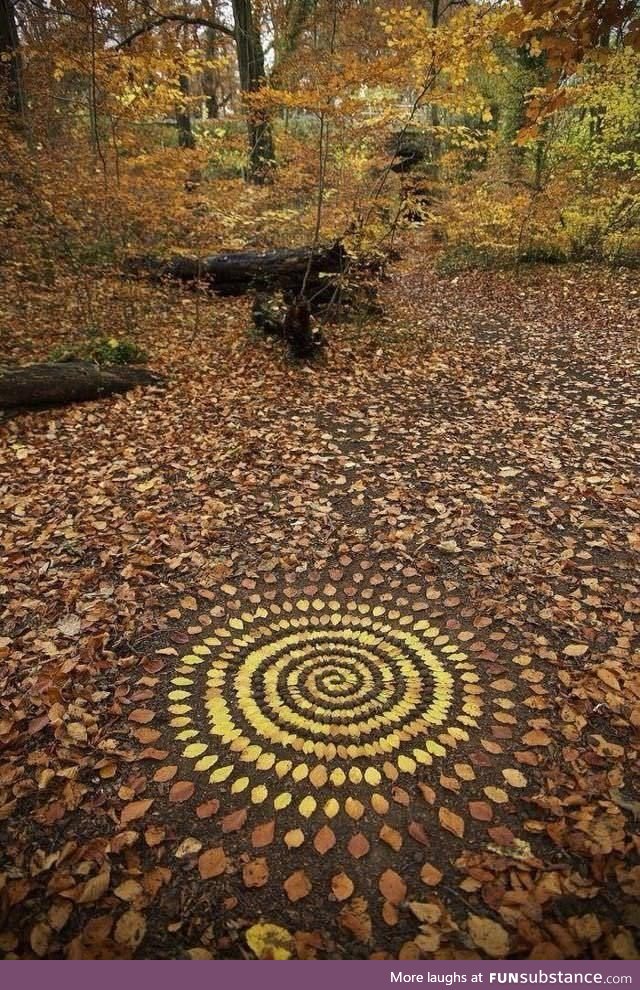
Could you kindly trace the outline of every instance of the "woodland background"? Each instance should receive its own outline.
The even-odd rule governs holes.
[[[72,312],[71,341],[104,361],[136,359],[136,306],[146,303],[108,278],[132,255],[208,254],[221,250],[342,242],[352,257],[387,259],[400,229],[410,220],[426,226],[421,248],[444,271],[536,261],[597,260],[623,265],[637,261],[640,244],[640,65],[637,4],[631,0],[526,0],[525,4],[432,0],[424,4],[346,0],[192,0],[186,2],[51,0],[2,0],[0,30],[2,106],[0,152],[0,262],[8,305],[30,285],[47,291],[50,305],[58,287]]]

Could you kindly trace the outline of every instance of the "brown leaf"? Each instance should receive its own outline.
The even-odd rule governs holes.
[[[270,844],[273,842],[275,830],[275,818],[255,827],[251,834],[251,843],[254,848],[261,848]]]
[[[216,814],[219,809],[219,801],[216,799],[211,799],[197,806],[196,811],[197,818],[204,819],[210,817],[215,814]]]
[[[563,653],[567,656],[574,657],[581,657],[588,651],[589,647],[585,644],[575,643],[570,643],[563,649]]]
[[[480,801],[472,801],[468,804],[470,816],[475,820],[486,822],[491,821],[493,817],[493,810],[491,806],[488,802]]]
[[[399,918],[399,913],[397,907],[389,901],[384,901],[382,911],[382,915],[383,919],[387,925],[392,926],[397,925]]]
[[[420,844],[424,845],[428,845],[428,837],[425,829],[423,825],[415,820],[411,820],[408,825],[408,832],[412,839]]]
[[[419,781],[418,786],[424,799],[428,804],[433,805],[436,799],[436,794],[435,790],[428,785]]]
[[[439,921],[442,916],[442,909],[438,904],[412,901],[407,905],[412,914],[422,923],[435,924]]]
[[[352,836],[348,844],[347,849],[352,856],[357,859],[364,857],[369,852],[370,846],[368,839],[360,832]]]
[[[269,875],[269,870],[266,858],[258,858],[247,863],[243,866],[242,875],[244,884],[248,888],[258,888],[263,886],[267,883]]]
[[[437,886],[441,881],[443,877],[443,873],[430,863],[426,863],[422,866],[420,876],[422,881],[429,886]]]
[[[153,825],[146,828],[144,835],[146,844],[150,847],[158,846],[166,837],[166,832],[165,827]]]
[[[191,781],[178,781],[173,784],[169,792],[169,800],[173,803],[179,803],[188,800],[193,794],[195,790],[195,784]]]
[[[140,818],[144,816],[153,803],[153,799],[143,799],[128,803],[122,810],[120,818],[120,824],[123,825]]]
[[[167,782],[173,778],[177,772],[178,767],[174,765],[168,765],[159,768],[154,774],[153,777],[154,781],[160,783]]]
[[[522,737],[522,742],[528,746],[547,746],[552,742],[551,737],[541,730],[531,730]]]
[[[458,838],[463,838],[465,827],[463,819],[453,811],[441,806],[439,809],[439,821],[442,828],[448,831]]]
[[[351,901],[344,905],[339,915],[338,919],[340,926],[350,932],[360,942],[367,943],[371,941],[372,933],[372,924],[366,900],[361,897],[353,897]]]
[[[495,826],[487,830],[489,835],[493,842],[502,847],[506,848],[514,844],[515,840],[514,834],[507,826]]]
[[[129,720],[141,724],[146,724],[152,721],[155,717],[155,712],[150,709],[139,708],[131,711],[129,715]]]
[[[354,889],[354,885],[347,873],[341,872],[332,877],[331,883],[331,887],[333,894],[337,901],[343,901],[349,898],[353,893]]]
[[[304,832],[298,828],[297,829],[289,830],[284,836],[284,842],[288,849],[300,847],[304,842],[305,837]]]
[[[110,877],[110,870],[104,869],[95,876],[86,881],[79,896],[77,898],[78,904],[84,904],[93,903],[100,899],[109,887]]]
[[[288,898],[293,903],[307,896],[310,892],[312,888],[311,882],[303,869],[296,871],[290,875],[284,883],[284,888]]]
[[[222,847],[214,847],[202,853],[198,859],[198,867],[201,879],[208,879],[220,875],[225,871],[227,864],[227,857]]]
[[[387,869],[383,873],[380,878],[378,883],[379,889],[384,898],[393,904],[398,905],[402,903],[406,896],[407,888],[405,883],[399,875],[391,869]]]
[[[323,855],[336,844],[336,838],[334,832],[328,826],[324,825],[319,830],[314,837],[313,844],[317,852]]]
[[[518,788],[526,787],[527,783],[527,779],[523,773],[517,769],[513,768],[506,768],[501,772],[504,778],[510,786]]]
[[[468,916],[467,922],[469,933],[475,945],[492,958],[503,959],[509,954],[509,935],[501,925],[488,918],[472,914]]]
[[[114,935],[115,941],[128,947],[134,950],[142,941],[146,931],[146,922],[144,916],[136,910],[130,909],[123,914],[119,919],[116,925]]]
[[[221,826],[223,833],[230,833],[239,830],[245,824],[247,817],[247,808],[241,808],[223,817],[221,821]]]

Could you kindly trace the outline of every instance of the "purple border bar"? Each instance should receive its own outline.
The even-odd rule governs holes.
[[[472,960],[450,961],[311,961],[307,962],[231,961],[137,961],[93,962],[11,961],[0,964],[0,988],[11,990],[77,990],[147,990],[177,990],[210,990],[213,986],[225,990],[297,990],[384,990],[409,986],[422,988],[445,986],[499,990],[503,986],[539,986],[554,990],[560,984],[584,986],[620,986],[634,990],[640,990],[640,961],[534,961],[528,960],[502,961]],[[392,974],[403,973],[405,980],[392,980]],[[182,973],[176,969],[182,962]]]

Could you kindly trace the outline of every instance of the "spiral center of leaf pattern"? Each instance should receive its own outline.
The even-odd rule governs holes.
[[[404,775],[436,776],[434,765],[451,758],[461,760],[460,752],[475,739],[486,711],[486,677],[458,642],[434,621],[377,604],[354,601],[342,603],[334,598],[301,599],[266,608],[262,606],[239,614],[192,646],[184,656],[169,693],[169,708],[175,736],[203,787],[222,787],[225,793],[246,795],[252,804],[271,803],[276,811],[293,806],[305,818],[317,808],[320,792],[347,793],[351,784],[374,791]],[[493,683],[491,715],[504,723],[510,720],[512,681],[497,679]]]

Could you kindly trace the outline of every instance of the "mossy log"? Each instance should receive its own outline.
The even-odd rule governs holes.
[[[13,368],[0,368],[0,408],[5,409],[51,406],[97,399],[128,391],[138,385],[155,385],[163,383],[163,377],[145,368],[134,366],[112,366],[100,367],[90,362],[71,361],[62,363],[42,363]]]

